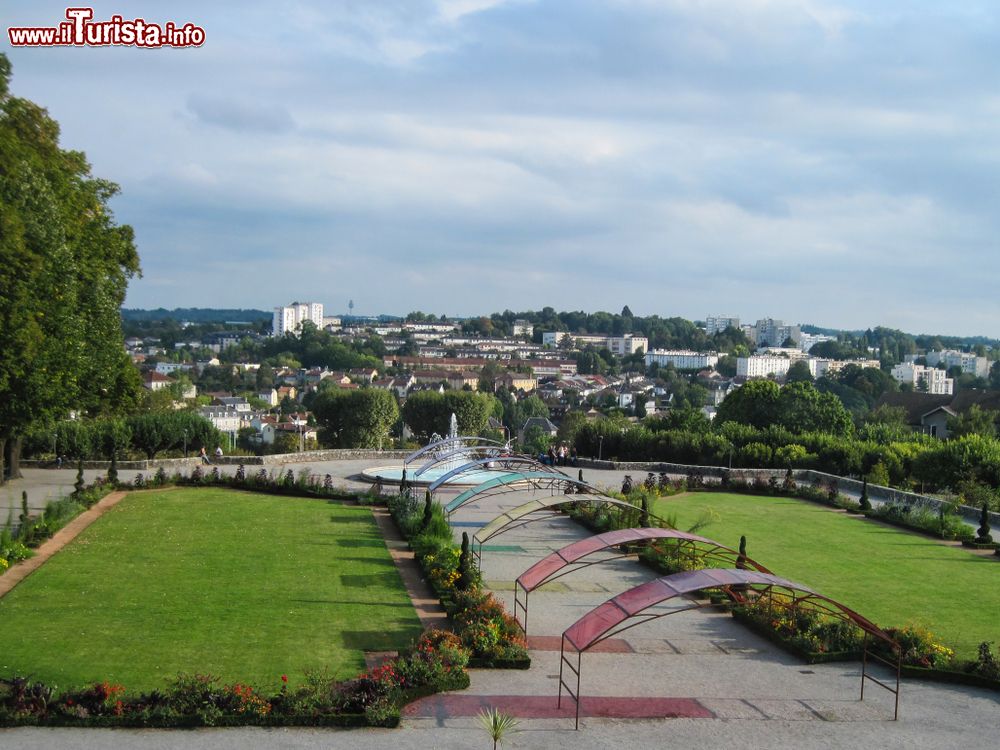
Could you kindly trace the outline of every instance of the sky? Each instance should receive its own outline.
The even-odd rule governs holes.
[[[95,21],[113,16],[203,26],[206,40],[199,48],[12,48],[5,35],[1,47],[13,64],[12,92],[45,106],[62,127],[62,147],[86,152],[96,174],[122,186],[112,205],[118,221],[134,226],[144,275],[130,284],[127,307],[272,307],[296,301],[323,301],[328,312],[404,314],[412,310],[461,316],[533,309],[633,311],[636,315],[768,317],[845,329],[883,325],[917,333],[1000,336],[1000,253],[1000,3],[990,2],[771,0],[352,0],[345,2],[118,2],[93,5]],[[66,5],[42,0],[4,0],[3,26],[50,26],[65,20]]]

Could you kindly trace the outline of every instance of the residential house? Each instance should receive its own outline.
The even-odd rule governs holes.
[[[518,433],[518,441],[523,445],[525,440],[525,436],[529,429],[533,427],[537,427],[541,429],[543,433],[553,438],[557,435],[558,429],[550,420],[544,417],[532,417],[527,419]]]
[[[509,372],[497,376],[494,380],[494,392],[502,388],[515,392],[522,391],[526,393],[533,391],[537,386],[537,377],[515,372]]]
[[[143,377],[143,385],[152,392],[156,392],[173,384],[175,381],[163,374],[153,370],[145,373]]]
[[[353,368],[348,371],[351,381],[370,384],[378,378],[378,371],[370,368]]]

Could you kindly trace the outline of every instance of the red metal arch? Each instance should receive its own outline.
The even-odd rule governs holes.
[[[574,542],[554,552],[534,564],[518,577],[515,583],[514,615],[527,635],[527,619],[528,595],[543,584],[585,567],[628,556],[633,553],[627,550],[611,557],[604,556],[599,559],[583,562],[584,558],[597,553],[635,543],[647,543],[659,540],[673,540],[683,552],[693,559],[751,569],[764,573],[772,572],[752,559],[740,555],[738,551],[707,538],[674,529],[662,528],[630,528],[606,532]]]
[[[775,588],[791,593],[793,608],[807,604],[830,615],[853,623],[865,633],[861,696],[863,701],[865,681],[870,680],[895,694],[894,719],[898,718],[899,687],[901,667],[901,649],[894,639],[873,623],[844,605],[820,594],[807,587],[767,573],[734,569],[704,569],[670,575],[644,583],[612,598],[587,613],[565,631],[562,636],[559,682],[559,706],[564,686],[576,703],[576,725],[578,729],[580,701],[580,683],[583,652],[605,639],[637,625],[679,612],[704,606],[703,602],[693,602],[691,606],[659,613],[646,612],[652,607],[677,597],[708,589],[736,586],[747,587],[761,597],[771,597]],[[869,637],[887,642],[895,654],[896,682],[895,689],[867,673]],[[564,665],[576,674],[576,693],[564,678]],[[566,657],[567,644],[578,654],[576,667]],[[635,617],[637,621],[625,624]]]

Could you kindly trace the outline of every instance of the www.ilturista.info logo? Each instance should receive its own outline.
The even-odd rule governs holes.
[[[180,25],[169,21],[162,25],[148,22],[140,18],[125,20],[121,15],[113,15],[109,21],[93,22],[93,9],[88,7],[66,8],[66,21],[50,27],[8,27],[8,34],[11,45],[16,47],[77,46],[129,46],[153,48],[168,47],[200,47],[205,41],[205,29],[190,23]]]

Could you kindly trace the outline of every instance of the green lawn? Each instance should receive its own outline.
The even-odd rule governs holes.
[[[717,493],[693,493],[660,500],[656,506],[657,515],[677,514],[679,528],[688,528],[708,507],[718,514],[720,518],[698,533],[728,546],[737,547],[741,533],[748,537],[748,555],[786,579],[801,583],[848,606],[882,626],[924,625],[964,657],[974,657],[980,641],[1000,641],[1000,560],[979,557],[964,549],[945,546],[922,536],[828,510],[818,505],[801,500]]]
[[[397,649],[409,643],[422,629],[369,509],[311,499],[285,498],[216,489],[190,489],[134,494],[119,504],[0,601],[0,676],[23,674],[64,687],[108,679],[131,690],[161,687],[179,672],[208,673],[276,690],[284,673],[294,684],[307,670],[325,668],[336,677],[351,677],[364,667],[363,650]]]

